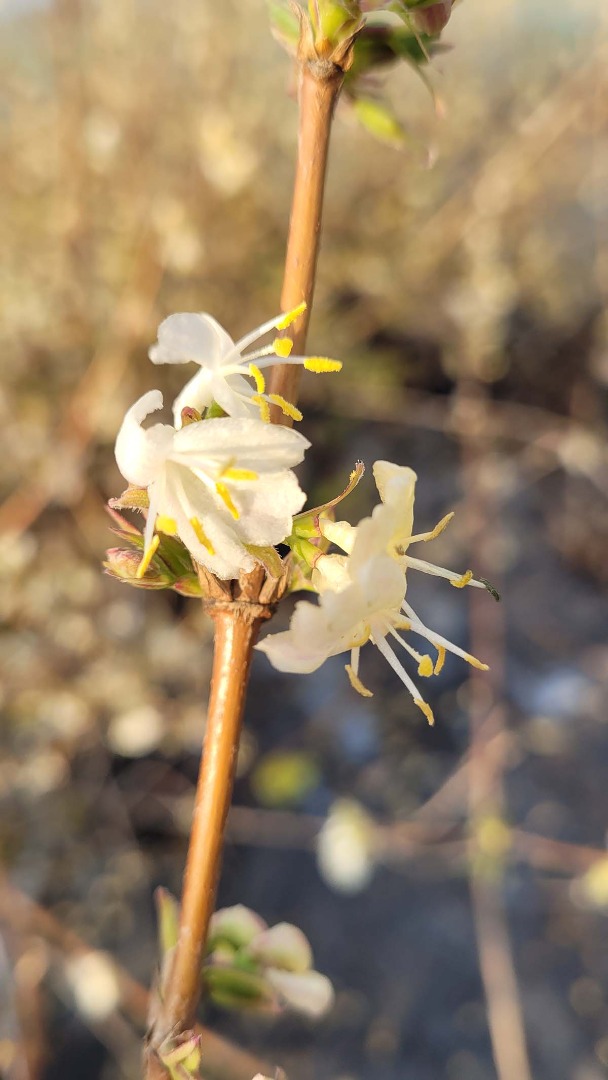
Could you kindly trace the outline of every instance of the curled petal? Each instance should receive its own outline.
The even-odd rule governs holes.
[[[225,355],[234,349],[234,344],[230,336],[212,316],[204,313],[178,313],[170,316],[161,323],[158,330],[158,343],[149,349],[149,358],[156,364],[194,361],[209,367],[218,367]]]
[[[116,440],[115,449],[116,460],[121,473],[130,483],[142,487],[147,487],[156,480],[163,467],[172,447],[174,435],[173,427],[159,423],[150,428],[144,430],[140,424],[149,415],[163,407],[163,395],[156,389],[145,394],[127,411]]]

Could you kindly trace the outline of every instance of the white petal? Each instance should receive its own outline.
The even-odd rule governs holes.
[[[244,467],[259,473],[267,472],[276,473],[299,463],[310,444],[300,433],[284,426],[267,424],[260,420],[252,419],[235,419],[227,417],[207,420],[201,423],[188,425],[176,433],[173,459],[191,467],[196,465],[197,456],[204,456],[207,466],[210,461],[215,461],[220,468],[230,461],[235,467]]]
[[[213,370],[202,366],[183,388],[174,401],[173,408],[174,422],[176,429],[182,428],[181,413],[183,408],[190,407],[202,412],[213,401],[213,393],[212,388]]]
[[[413,527],[415,487],[417,477],[415,472],[407,466],[401,466],[385,461],[376,461],[373,466],[373,473],[383,504],[390,508],[394,515],[393,543],[406,546],[408,538],[412,535]]]
[[[334,522],[326,518],[320,518],[319,523],[320,530],[323,536],[331,542],[339,547],[348,554],[352,552],[357,532],[357,528],[345,521]]]
[[[216,368],[220,365],[223,358],[234,349],[234,344],[230,336],[212,316],[204,313],[178,313],[170,316],[161,323],[158,330],[158,343],[150,348],[149,356],[153,363],[180,363],[190,361]]]
[[[320,593],[327,591],[340,592],[352,583],[348,567],[349,561],[346,555],[321,555],[316,562],[311,577],[311,583],[316,591]]]
[[[256,648],[265,653],[274,667],[279,671],[297,673],[310,673],[318,669],[333,652],[335,641],[328,633],[324,614],[318,605],[301,600],[296,605],[288,631],[268,635]]]
[[[265,965],[296,973],[303,973],[309,970],[312,964],[312,952],[308,940],[302,931],[297,926],[283,922],[262,931],[250,942],[247,951],[249,955],[259,960]]]
[[[251,417],[255,419],[260,419],[259,408],[250,400],[252,393],[252,387],[242,375],[234,374],[223,378],[221,371],[214,379],[212,384],[213,398],[229,417]]]
[[[235,531],[245,542],[262,546],[280,544],[291,531],[293,517],[303,506],[306,496],[299,486],[296,475],[286,469],[278,473],[262,474],[257,481],[230,482],[230,493],[241,514],[240,518],[234,522]]]
[[[269,968],[264,973],[268,981],[289,1006],[312,1017],[320,1017],[330,1008],[334,1000],[334,993],[332,985],[328,978],[315,971],[310,971],[300,974]]]
[[[156,389],[145,394],[127,411],[116,440],[115,449],[116,460],[121,473],[128,482],[145,488],[158,477],[173,446],[174,430],[168,425],[159,424],[147,429],[141,428],[141,423],[149,414],[162,408],[163,404],[162,394]]]

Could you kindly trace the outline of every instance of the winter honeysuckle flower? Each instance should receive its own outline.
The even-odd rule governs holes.
[[[263,424],[259,419],[214,418],[189,424],[178,430],[162,422],[145,429],[141,425],[144,418],[163,407],[162,393],[155,390],[144,395],[128,410],[117,438],[115,452],[119,470],[130,483],[148,490],[149,508],[144,537],[144,555],[137,574],[143,576],[159,544],[155,531],[178,535],[193,557],[221,579],[230,579],[254,568],[255,560],[247,546],[263,547],[280,543],[291,530],[292,516],[301,508],[305,497],[291,468],[302,460],[309,443],[301,434],[283,426]]]
[[[158,331],[158,342],[149,351],[149,356],[154,364],[196,362],[201,368],[186,385],[174,402],[175,426],[180,427],[182,408],[189,407],[201,410],[215,402],[228,415],[234,417],[260,417],[269,421],[269,403],[274,403],[293,419],[301,420],[301,412],[279,395],[267,393],[262,369],[273,364],[301,364],[308,370],[318,373],[341,370],[341,362],[322,357],[290,356],[293,343],[289,337],[275,337],[271,343],[247,352],[249,347],[273,330],[285,330],[301,315],[307,305],[303,304],[287,313],[282,314],[261,325],[235,343],[227,332],[211,315],[203,313],[180,313],[169,316],[161,324]]]
[[[368,641],[375,645],[402,681],[429,721],[433,723],[432,711],[396,654],[395,642],[417,662],[419,676],[426,677],[440,673],[448,650],[475,666],[485,670],[484,664],[424,625],[406,599],[407,570],[411,568],[447,578],[456,588],[467,585],[486,586],[474,579],[470,570],[463,575],[410,556],[408,552],[410,544],[433,539],[443,531],[453,515],[448,515],[430,532],[413,534],[413,512],[416,475],[411,469],[380,461],[374,464],[374,474],[382,502],[356,528],[346,522],[320,521],[321,534],[344,551],[346,555],[320,554],[312,572],[312,584],[320,596],[318,607],[304,601],[297,604],[289,630],[266,638],[258,647],[265,652],[278,671],[313,672],[330,656],[351,650],[351,660],[346,669],[352,685],[365,696],[371,696],[358,676],[360,647]],[[437,652],[436,660],[419,652],[401,634],[410,631],[430,642]]]

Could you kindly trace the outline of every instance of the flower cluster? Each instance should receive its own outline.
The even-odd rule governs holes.
[[[147,510],[142,552],[134,575],[144,586],[165,585],[167,558],[153,564],[163,536],[178,537],[195,561],[224,581],[253,569],[257,561],[264,561],[264,550],[282,542],[291,532],[293,515],[301,509],[305,497],[292,470],[302,460],[309,443],[301,434],[285,426],[269,424],[271,404],[276,406],[292,419],[302,419],[298,410],[278,394],[267,393],[263,368],[272,363],[300,364],[313,372],[340,371],[341,363],[324,357],[291,356],[293,341],[283,333],[302,313],[304,305],[271,320],[235,343],[217,321],[207,314],[183,313],[172,315],[159,326],[158,341],[148,353],[155,364],[195,362],[200,368],[178,396],[173,406],[174,426],[158,423],[144,429],[143,420],[164,406],[160,391],[148,391],[128,410],[117,438],[115,452],[119,470],[132,487],[119,505],[139,505]],[[131,554],[113,550],[106,565],[109,571],[125,580]],[[280,332],[271,343],[247,352],[251,345],[274,330]]]
[[[372,696],[359,677],[359,660],[361,647],[370,640],[397,674],[431,724],[435,721],[431,709],[395,651],[395,643],[415,660],[419,677],[425,678],[441,672],[447,650],[454,653],[476,667],[486,670],[486,665],[424,625],[406,598],[408,569],[446,578],[456,588],[471,586],[491,589],[486,582],[475,579],[470,570],[462,575],[409,554],[410,546],[437,538],[454,515],[449,513],[429,532],[413,534],[413,515],[416,474],[409,468],[378,460],[372,469],[381,501],[370,516],[354,527],[347,522],[334,522],[320,514],[317,518],[318,531],[323,540],[341,548],[342,554],[327,553],[321,546],[310,558],[312,587],[319,595],[319,605],[303,602],[297,603],[289,630],[268,636],[256,647],[267,654],[274,667],[281,671],[309,673],[318,669],[330,656],[350,651],[350,662],[345,667],[352,686],[364,696]],[[403,635],[410,632],[425,640],[433,647],[436,657],[417,651]]]

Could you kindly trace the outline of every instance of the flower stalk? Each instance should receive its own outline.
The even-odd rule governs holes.
[[[259,566],[251,574],[241,574],[239,581],[220,581],[202,569],[200,574],[205,606],[215,622],[214,660],[206,729],[182,895],[179,936],[175,952],[163,978],[157,1012],[148,1041],[146,1058],[147,1080],[168,1074],[159,1052],[168,1037],[188,1039],[201,992],[201,970],[218,883],[226,817],[230,804],[252,651],[261,623],[272,615],[275,603],[286,589],[287,578],[275,580]],[[318,57],[304,21],[299,59],[299,131],[298,152],[281,302],[284,312],[307,305],[289,331],[295,353],[302,353],[305,345],[314,290],[331,122],[349,58],[349,48],[338,49],[331,57]],[[270,393],[295,404],[298,386],[298,366],[281,363],[272,369]],[[291,418],[273,404],[271,420],[276,423],[288,424]],[[205,1046],[201,1047],[203,1067]]]
[[[322,212],[332,118],[344,77],[344,70],[331,60],[321,60],[315,57],[301,60],[299,75],[299,118],[298,151],[281,298],[281,310],[290,311],[305,301],[307,307],[290,329],[295,353],[304,353],[313,299],[320,239]],[[270,384],[270,391],[295,404],[297,400],[300,375],[298,367],[278,364],[273,368]],[[271,409],[272,422],[287,424],[291,421],[276,406]]]

